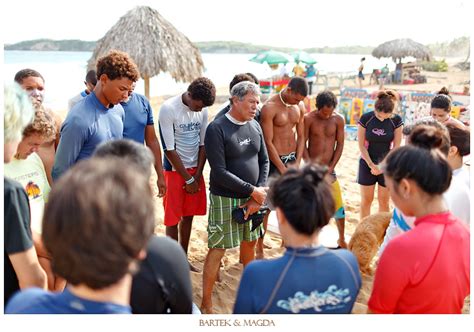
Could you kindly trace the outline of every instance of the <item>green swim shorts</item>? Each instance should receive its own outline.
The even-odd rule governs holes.
[[[250,221],[244,224],[239,224],[233,220],[232,215],[233,210],[246,202],[248,198],[241,199],[224,197],[210,194],[210,203],[208,225],[208,248],[228,249],[240,246],[242,241],[253,241],[258,239],[263,232],[263,224],[259,225],[252,233],[251,229],[252,224]]]

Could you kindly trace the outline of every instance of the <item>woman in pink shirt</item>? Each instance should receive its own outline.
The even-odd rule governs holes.
[[[445,157],[439,149],[445,142],[443,131],[432,127],[420,126],[410,134],[410,144],[394,150],[388,155],[383,166],[386,182],[393,202],[405,215],[416,217],[415,226],[412,230],[394,238],[389,242],[380,259],[375,277],[373,289],[368,305],[368,313],[405,313],[409,314],[430,313],[461,313],[465,297],[470,294],[470,251],[469,242],[470,234],[466,225],[448,211],[442,195],[449,187],[452,176],[452,171]]]

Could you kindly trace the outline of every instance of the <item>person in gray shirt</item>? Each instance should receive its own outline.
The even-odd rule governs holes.
[[[266,189],[265,185],[268,177],[269,161],[261,127],[254,119],[260,99],[260,89],[254,82],[245,81],[237,84],[231,90],[231,107],[229,112],[209,124],[205,137],[205,144],[207,156],[211,169],[210,178],[210,202],[208,226],[208,246],[209,250],[204,264],[203,279],[203,292],[201,308],[202,313],[212,313],[212,289],[218,274],[219,266],[226,249],[234,248],[240,246],[242,262],[245,266],[255,258],[255,244],[262,231],[262,224],[252,230],[252,224],[249,217],[259,211],[266,198]],[[233,217],[233,210],[243,208],[245,223],[238,223]]]

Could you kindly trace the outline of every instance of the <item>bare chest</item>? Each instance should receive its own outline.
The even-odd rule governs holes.
[[[280,109],[277,113],[275,117],[273,122],[275,126],[282,127],[288,127],[286,126],[292,127],[296,125],[299,121],[300,119],[300,111],[298,107],[294,106],[295,107],[284,108]]]

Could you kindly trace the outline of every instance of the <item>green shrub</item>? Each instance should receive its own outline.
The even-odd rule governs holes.
[[[445,60],[446,59],[443,59],[439,61],[434,60],[434,61],[427,62],[423,62],[422,65],[423,70],[435,72],[447,72],[448,70],[448,65]]]

